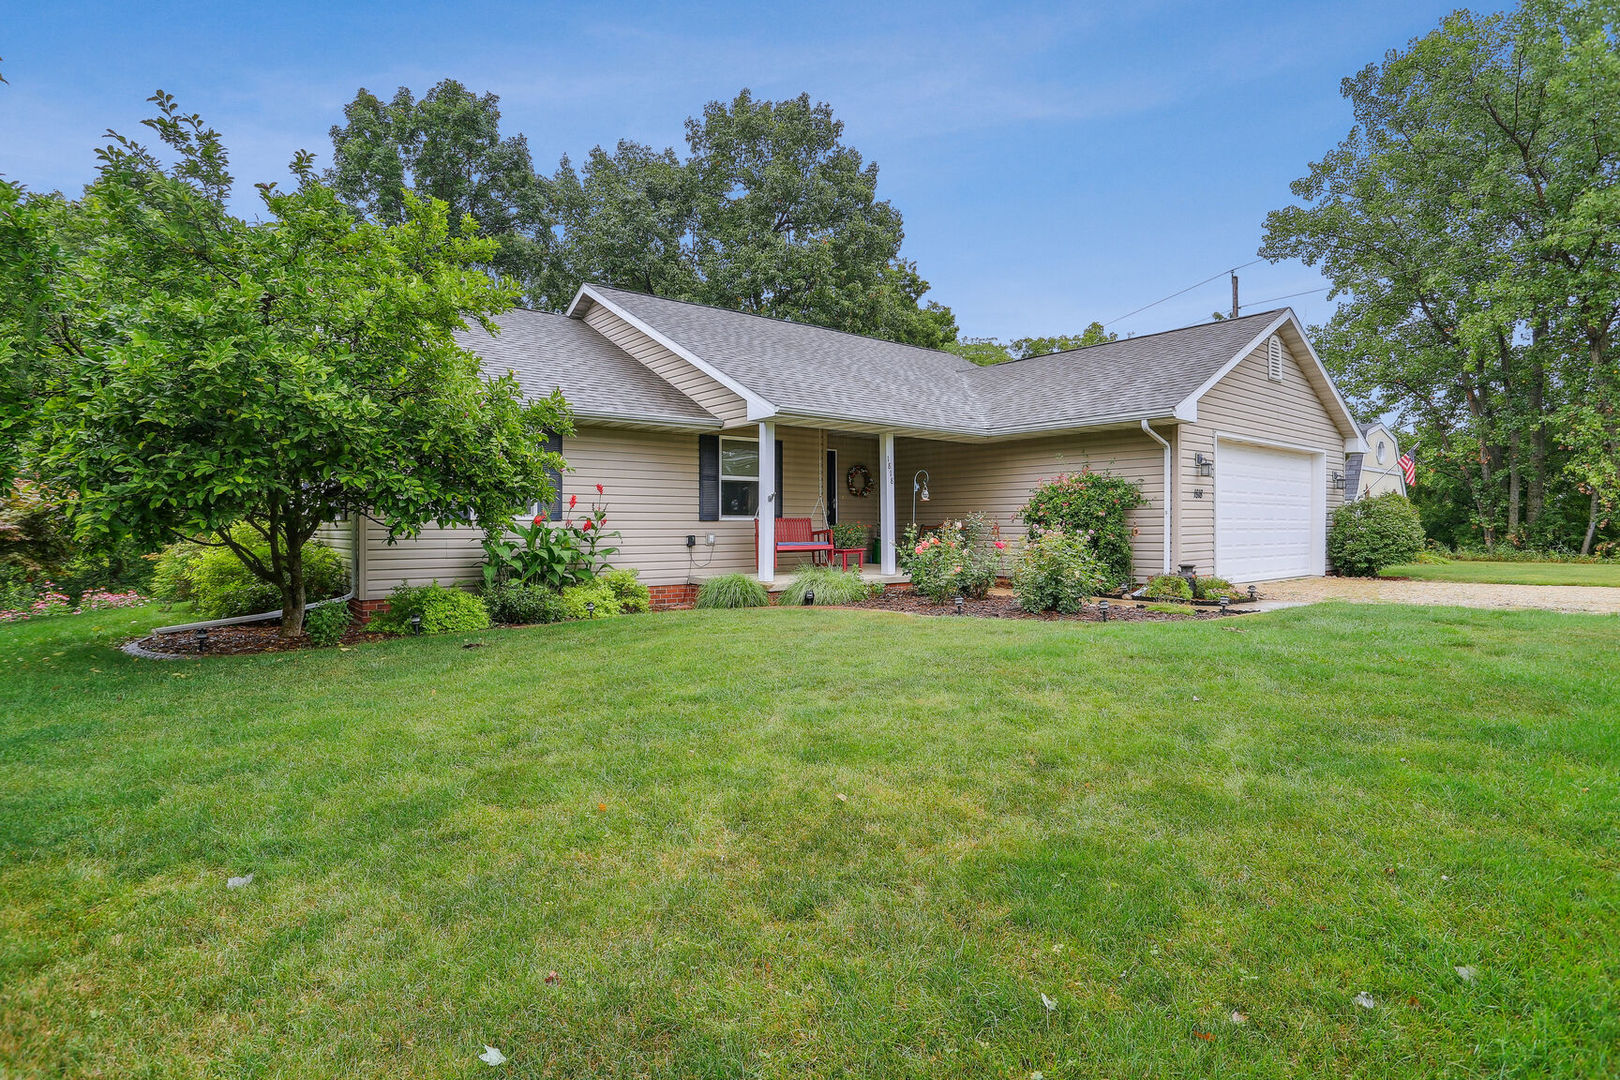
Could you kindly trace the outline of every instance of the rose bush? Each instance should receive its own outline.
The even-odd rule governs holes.
[[[1141,486],[1137,481],[1092,471],[1088,468],[1076,473],[1065,473],[1041,482],[1032,492],[1020,514],[1032,539],[1044,531],[1056,529],[1073,539],[1083,539],[1090,544],[1109,575],[1107,585],[1111,587],[1130,583],[1133,577],[1132,533],[1128,518],[1129,513],[1145,504]]]
[[[983,513],[974,513],[959,521],[947,521],[933,534],[919,537],[914,527],[908,530],[899,554],[902,567],[910,576],[912,588],[936,603],[945,603],[960,594],[972,599],[983,598],[995,582],[1005,544],[999,537],[999,531]]]

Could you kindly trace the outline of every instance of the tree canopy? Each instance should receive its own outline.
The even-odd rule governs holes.
[[[1040,337],[1023,337],[1006,344],[994,338],[970,338],[944,346],[949,350],[980,365],[990,365],[1007,361],[1069,351],[1118,340],[1118,333],[1108,332],[1100,322],[1092,321],[1079,335],[1060,335]]]
[[[930,286],[900,251],[904,235],[899,211],[876,195],[878,168],[843,140],[843,127],[828,105],[803,96],[782,101],[758,100],[745,90],[728,103],[712,102],[686,123],[686,154],[627,141],[591,150],[578,167],[566,156],[549,178],[535,174],[523,136],[500,138],[498,99],[446,80],[419,102],[403,87],[387,105],[363,89],[346,110],[347,124],[333,128],[333,186],[361,213],[374,220],[396,221],[405,191],[414,190],[449,202],[454,212],[467,211],[502,247],[491,267],[520,281],[526,303],[556,311],[564,307],[582,282],[596,280],[666,296],[933,347],[956,340],[956,323],[948,308],[922,299]]]
[[[1418,488],[1431,529],[1438,525],[1457,538],[1591,549],[1612,527],[1620,489],[1620,187],[1620,6],[1612,0],[1528,0],[1513,12],[1486,16],[1457,11],[1432,32],[1342,82],[1357,123],[1345,140],[1292,186],[1302,203],[1268,215],[1262,255],[1318,265],[1344,300],[1318,339],[1325,359],[1367,414],[1400,413],[1425,445],[1430,484]]]
[[[545,449],[545,431],[567,431],[570,415],[560,397],[525,403],[513,378],[484,378],[476,357],[456,343],[452,333],[511,305],[515,290],[482,271],[498,247],[464,220],[453,230],[445,202],[404,195],[398,223],[358,222],[302,154],[294,161],[295,190],[258,185],[269,219],[249,224],[224,207],[233,183],[221,137],[160,92],[151,127],[175,155],[168,167],[139,143],[110,133],[97,178],[77,200],[35,195],[19,199],[35,221],[35,323],[7,318],[5,346],[23,358],[33,402],[24,452],[30,471],[54,489],[71,493],[68,508],[80,535],[202,536],[234,550],[248,568],[282,592],[285,633],[298,632],[305,602],[301,550],[320,524],[351,513],[374,516],[398,536],[472,512],[491,521],[551,494],[546,471],[564,463]]]

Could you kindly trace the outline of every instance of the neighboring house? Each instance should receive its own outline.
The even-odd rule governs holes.
[[[1347,454],[1344,472],[1345,478],[1345,501],[1354,501],[1390,492],[1407,495],[1405,480],[1398,462],[1400,450],[1395,434],[1380,421],[1360,425],[1366,449],[1364,453]]]
[[[560,444],[569,466],[560,491],[588,506],[604,484],[610,527],[622,533],[615,565],[637,568],[659,603],[682,603],[705,577],[742,570],[772,581],[776,516],[867,522],[880,539],[879,572],[896,572],[895,540],[912,518],[913,477],[926,468],[931,498],[915,511],[922,525],[986,510],[1013,541],[1023,532],[1017,513],[1042,478],[1087,467],[1139,480],[1147,505],[1133,514],[1136,574],[1145,578],[1186,564],[1242,582],[1324,573],[1326,522],[1344,493],[1330,481],[1363,446],[1359,430],[1291,310],[1283,309],[983,368],[948,353],[588,284],[561,315],[515,309],[497,318],[501,333],[468,332],[463,339],[493,374],[511,371],[531,395],[560,389],[574,410],[577,431]],[[374,607],[399,583],[476,582],[482,557],[477,526],[436,527],[390,545],[382,524],[359,519],[327,526],[322,535],[345,549],[355,568],[357,599]],[[860,465],[872,481],[864,498],[850,495],[846,477]],[[562,500],[540,511],[560,518]]]

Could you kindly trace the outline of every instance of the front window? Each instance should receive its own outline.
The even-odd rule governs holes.
[[[722,436],[720,440],[720,506],[722,518],[753,518],[757,515],[759,504],[759,454],[757,441]]]

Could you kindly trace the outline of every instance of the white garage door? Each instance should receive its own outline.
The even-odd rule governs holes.
[[[1216,454],[1216,574],[1236,583],[1320,574],[1317,552],[1323,541],[1315,522],[1314,490],[1315,462],[1311,455],[1222,441]]]

